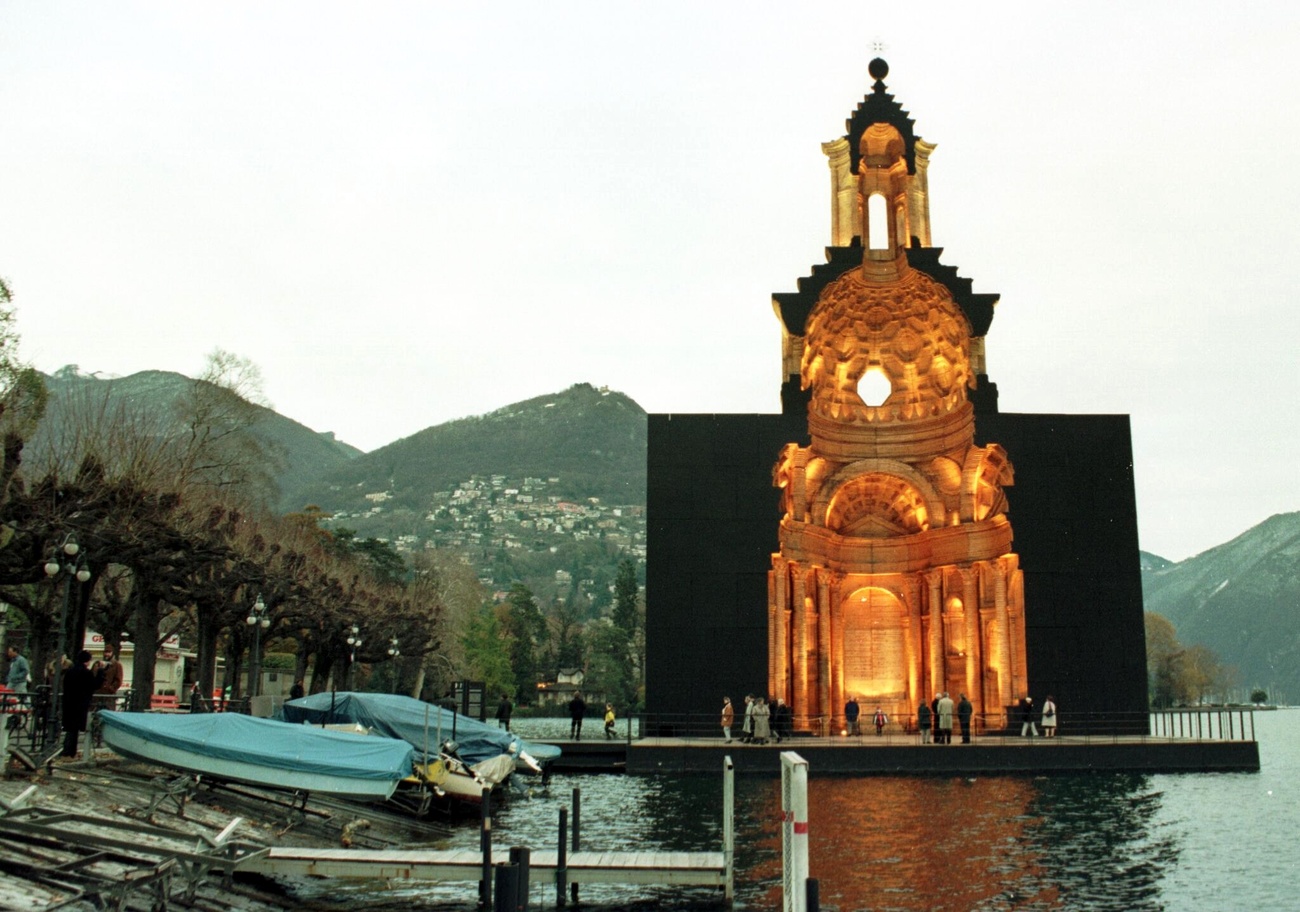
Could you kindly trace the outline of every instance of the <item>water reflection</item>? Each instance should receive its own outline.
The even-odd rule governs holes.
[[[1063,779],[983,778],[926,779],[922,778],[823,779],[810,781],[810,853],[812,874],[820,880],[823,906],[848,910],[1157,909],[1161,871],[1178,858],[1173,837],[1152,837],[1151,820],[1160,803],[1143,776],[1101,776]],[[770,781],[746,794],[739,833],[746,843],[738,852],[738,879],[746,899],[761,908],[778,907],[780,899],[779,783]]]
[[[823,909],[856,910],[1086,910],[1090,912],[1247,908],[1259,912],[1295,908],[1294,822],[1300,815],[1300,713],[1266,713],[1258,720],[1265,754],[1262,774],[1156,775],[1103,774],[1030,778],[818,777],[814,768],[809,782],[811,873],[820,880]],[[583,789],[583,847],[616,850],[712,850],[721,843],[722,789],[719,775],[682,777],[556,776],[548,788],[534,787],[496,818],[496,844],[554,848],[559,808],[569,804],[574,786]],[[781,907],[780,779],[738,776],[736,909],[767,911]],[[293,884],[289,891],[322,909],[373,912],[417,908],[439,912],[473,909],[474,885],[392,885],[320,881]],[[583,908],[589,912],[632,909],[689,912],[724,908],[715,892],[609,886],[583,888]],[[478,842],[473,823],[457,830],[439,848],[474,848]],[[533,884],[534,908],[554,909],[554,887]]]

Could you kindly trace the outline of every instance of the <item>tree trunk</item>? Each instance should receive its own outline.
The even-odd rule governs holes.
[[[220,619],[217,611],[198,606],[197,612],[196,637],[197,668],[193,679],[205,699],[211,699],[213,693],[216,673],[218,640],[220,629]]]
[[[137,597],[133,594],[134,606],[132,625],[133,642],[135,648],[132,667],[131,711],[144,711],[150,708],[154,687],[156,662],[159,645],[159,630],[161,617],[160,600],[146,589]]]

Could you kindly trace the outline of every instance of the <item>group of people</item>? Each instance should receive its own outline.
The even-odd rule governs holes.
[[[112,644],[105,644],[102,658],[91,665],[92,653],[83,649],[77,652],[73,660],[62,657],[62,720],[64,732],[64,742],[59,756],[63,759],[76,759],[79,755],[77,743],[82,732],[86,730],[89,711],[97,696],[109,709],[124,682],[124,669]],[[8,665],[5,681],[8,690],[18,694],[26,694],[32,681],[30,663],[15,645],[8,644],[5,651]]]
[[[1021,725],[1021,736],[1037,737],[1039,733],[1036,723],[1036,712],[1032,698],[1026,695],[1019,701],[1018,709]],[[1057,726],[1057,708],[1053,698],[1049,693],[1041,709],[1041,721],[1043,729],[1043,736],[1047,738],[1055,737]]]
[[[571,721],[570,739],[580,742],[583,721],[587,713],[587,705],[581,693],[577,691],[568,704],[568,709]],[[603,715],[604,731],[605,738],[609,740],[615,738],[615,712],[612,702],[606,702]]]
[[[64,732],[64,742],[59,757],[65,760],[76,760],[79,756],[77,743],[81,734],[86,730],[89,710],[96,697],[102,697],[109,707],[124,682],[124,669],[112,644],[105,644],[102,658],[91,665],[91,653],[84,649],[79,651],[71,664],[64,659],[66,670],[63,676],[62,720]]]
[[[748,694],[744,699],[745,703],[742,719],[741,743],[766,744],[770,739],[779,743],[793,734],[793,713],[782,697],[771,704],[765,695]],[[732,740],[732,729],[735,723],[735,709],[729,697],[724,695],[721,716],[721,725],[724,741],[729,744]]]
[[[971,744],[971,726],[973,715],[973,705],[964,693],[959,694],[959,700],[954,702],[948,692],[939,692],[928,704],[923,703],[918,707],[917,722],[922,744],[952,744],[954,717],[958,724],[962,744]]]

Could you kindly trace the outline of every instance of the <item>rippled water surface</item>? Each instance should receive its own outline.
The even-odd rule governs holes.
[[[818,778],[814,761],[809,780],[811,874],[820,881],[823,910],[1202,910],[1288,910],[1300,908],[1300,865],[1294,858],[1295,829],[1300,818],[1300,711],[1283,710],[1255,714],[1263,770],[1256,774],[1104,775],[948,778]],[[573,788],[581,788],[583,849],[708,850],[721,846],[721,774],[716,777],[555,776],[548,787],[517,796],[494,820],[495,844],[555,848],[559,808],[570,804]],[[736,778],[736,909],[777,909],[780,904],[780,778]],[[440,911],[474,908],[475,885],[389,889],[385,885],[333,883],[324,897],[317,886],[301,885],[304,899],[331,900],[353,911],[424,908]],[[722,907],[709,891],[583,886],[583,908],[697,910]],[[477,821],[457,829],[441,847],[478,848]],[[554,887],[533,884],[533,908],[555,908]]]

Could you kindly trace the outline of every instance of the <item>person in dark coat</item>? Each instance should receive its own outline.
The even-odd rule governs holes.
[[[775,706],[772,711],[772,729],[775,739],[779,743],[793,734],[793,718],[792,711],[782,698],[778,698]]]
[[[846,724],[846,733],[849,735],[855,735],[859,734],[858,723],[860,712],[860,707],[856,700],[851,696],[844,706],[844,712]]]
[[[1026,695],[1019,701],[1019,710],[1021,722],[1021,737],[1027,736],[1038,737],[1038,731],[1035,722],[1035,716],[1032,698]]]
[[[305,695],[305,688],[303,679],[299,679],[294,682],[291,688],[289,696],[291,700],[302,699]]]
[[[580,692],[577,692],[568,705],[568,708],[571,720],[571,732],[570,737],[574,740],[580,740],[583,720],[586,712],[586,704]]]
[[[78,754],[77,748],[78,736],[86,730],[88,710],[98,683],[94,674],[88,666],[92,655],[84,649],[77,653],[76,660],[63,676],[62,720],[65,736],[61,757],[75,759]]]
[[[973,706],[968,699],[966,695],[962,692],[957,707],[957,715],[961,733],[961,743],[966,744],[971,743],[971,722],[973,714]]]
[[[510,700],[507,694],[503,693],[495,715],[499,728],[503,728],[507,731],[510,731],[510,726],[513,709],[513,704]]]
[[[920,735],[922,744],[931,744],[932,714],[930,706],[923,701],[918,708],[918,728]]]

